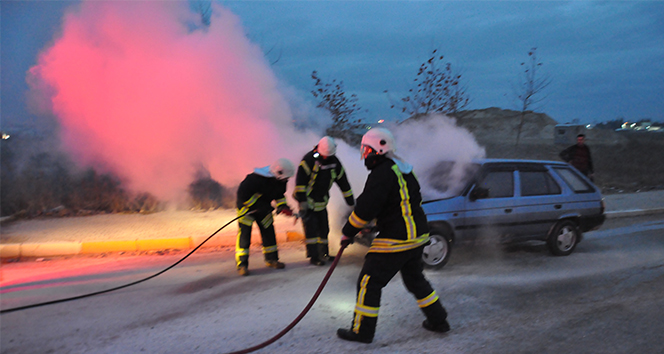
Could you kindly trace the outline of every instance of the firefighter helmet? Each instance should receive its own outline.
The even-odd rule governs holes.
[[[280,158],[271,165],[269,169],[270,173],[275,177],[280,180],[288,179],[294,175],[295,170],[294,166],[290,160],[284,158]]]
[[[324,136],[319,142],[317,146],[317,152],[319,152],[322,156],[327,157],[335,155],[337,146],[335,141],[333,137],[328,136]]]
[[[377,127],[371,129],[362,137],[361,144],[361,150],[363,159],[370,155],[384,155],[390,152],[395,152],[395,141],[394,137],[390,131],[384,128]]]

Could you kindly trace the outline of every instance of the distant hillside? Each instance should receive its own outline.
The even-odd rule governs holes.
[[[664,189],[664,133],[652,133],[644,132],[620,133],[610,129],[587,129],[579,127],[580,131],[586,134],[588,144],[591,149],[595,167],[595,181],[605,193],[654,189]],[[463,111],[450,115],[457,120],[457,124],[468,129],[485,149],[487,157],[547,160],[560,160],[558,155],[561,150],[572,143],[564,144],[556,144],[554,138],[557,122],[544,113],[527,112],[519,146],[515,146],[517,129],[521,112],[492,107],[487,109]],[[425,117],[419,116],[410,119],[419,120]]]
[[[514,142],[516,138],[519,123],[521,115],[520,111],[507,110],[494,107],[484,109],[463,111],[449,115],[457,119],[456,123],[474,133],[479,142],[490,142],[494,143],[503,142]],[[557,122],[546,114],[529,111],[526,113],[520,141],[525,144],[533,142],[541,143],[544,140],[553,139],[554,129]]]
[[[449,115],[457,119],[457,124],[471,131],[481,144],[495,144],[504,143],[510,145],[515,143],[521,112],[492,107],[484,109],[463,111]],[[554,144],[554,133],[557,122],[546,114],[527,111],[521,133],[520,144],[526,145],[535,144]],[[625,144],[627,139],[611,130],[601,129],[584,129],[583,133],[587,136],[588,141],[594,144]]]

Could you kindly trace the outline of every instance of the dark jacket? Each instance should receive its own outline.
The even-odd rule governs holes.
[[[266,214],[273,209],[271,205],[272,200],[276,201],[277,207],[286,203],[285,195],[287,184],[287,180],[279,180],[273,177],[267,177],[254,172],[246,176],[238,187],[236,204],[239,214],[243,214],[248,211],[259,210],[261,214]]]
[[[369,252],[383,253],[400,252],[416,248],[423,245],[429,241],[429,231],[425,214],[421,206],[422,199],[418,180],[412,171],[403,173],[392,159],[382,156],[380,161],[373,165],[362,193],[357,199],[355,208],[342,230],[343,234],[348,237],[353,237],[370,222],[375,219],[379,233],[373,241]]]
[[[585,174],[590,174],[594,173],[593,164],[591,155],[589,147],[585,144],[581,146],[576,144],[569,147],[562,151],[559,155],[563,160],[569,163],[576,168],[581,172]]]
[[[354,200],[353,193],[343,166],[336,156],[330,156],[324,159],[313,150],[305,155],[299,165],[296,175],[296,184],[294,192],[294,198],[299,202],[309,202],[310,208],[317,212],[325,209],[329,200],[329,191],[334,183],[338,185],[348,205],[354,205]]]

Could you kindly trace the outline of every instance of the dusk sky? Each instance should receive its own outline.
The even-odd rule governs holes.
[[[261,47],[281,84],[292,88],[303,102],[312,101],[312,71],[317,70],[322,78],[342,80],[347,91],[358,95],[358,104],[368,112],[361,114],[367,121],[405,119],[398,110],[389,108],[391,104],[407,94],[419,66],[437,48],[460,74],[471,102],[467,109],[495,108],[518,109],[512,86],[521,80],[522,66],[530,47],[537,47],[538,58],[543,64],[540,72],[551,78],[551,84],[543,91],[544,101],[533,108],[563,123],[578,118],[581,122],[604,121],[623,117],[628,120],[649,119],[664,122],[664,1],[246,1],[220,1],[222,5],[238,16],[249,40]],[[2,81],[2,123],[19,123],[29,117],[26,106],[26,73],[37,61],[38,54],[60,33],[64,9],[79,5],[72,1],[3,1],[1,5]]]

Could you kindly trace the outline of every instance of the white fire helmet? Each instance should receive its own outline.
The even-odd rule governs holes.
[[[324,136],[319,142],[317,146],[317,150],[322,156],[327,157],[335,155],[337,146],[335,141],[334,138],[329,136]]]
[[[270,173],[279,180],[287,179],[293,176],[295,171],[294,166],[290,160],[284,158],[280,158],[271,165],[269,169]]]
[[[394,137],[390,131],[384,128],[378,127],[370,129],[362,138],[361,143],[361,151],[363,159],[372,154],[383,155],[395,151],[395,141]]]

